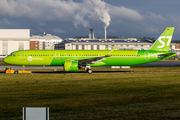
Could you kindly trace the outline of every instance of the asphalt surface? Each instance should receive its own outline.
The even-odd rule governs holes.
[[[52,69],[59,68],[63,68],[63,66],[25,66],[25,69]],[[0,65],[0,70],[5,70],[5,67],[11,67],[11,69],[23,69],[23,67],[22,66],[8,65],[2,65],[1,67]]]
[[[177,61],[173,62],[159,61],[157,62],[153,62],[139,65],[135,65],[138,66],[153,66],[151,67],[156,66],[180,66],[180,62],[175,62]]]
[[[168,62],[162,61],[164,62],[154,62],[145,64],[137,65],[134,66],[143,66],[145,67],[148,66],[148,67],[153,66],[151,67],[156,66],[180,66],[180,62]],[[25,69],[52,69],[59,68],[63,68],[63,66],[25,66]],[[4,70],[6,66],[7,67],[11,67],[13,69],[23,69],[23,67],[22,66],[8,65],[2,65],[1,67],[0,65],[0,70]]]
[[[176,61],[177,62],[171,62],[162,61],[158,62],[154,62],[145,64],[137,65],[135,66],[144,67],[151,67],[155,66],[153,67],[157,66],[155,67],[160,66],[160,67],[163,66],[161,67],[168,66],[166,67],[175,66],[179,66],[180,68],[180,62]],[[48,69],[63,68],[63,66],[25,66],[25,68],[26,70],[31,69]],[[70,73],[87,73],[86,71],[70,72],[57,71],[57,72],[55,71],[53,72],[35,72],[36,75],[36,73],[39,74],[62,74],[67,73],[65,74]],[[23,69],[23,67],[22,66],[8,65],[2,65],[1,67],[0,65],[0,70],[5,70],[5,67],[11,67],[11,69]],[[131,71],[93,71],[93,73],[120,73],[129,72],[133,72]],[[0,72],[1,74],[4,72]],[[106,65],[105,67],[107,67]]]

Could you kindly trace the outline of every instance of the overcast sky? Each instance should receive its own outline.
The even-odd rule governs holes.
[[[37,35],[43,34],[43,32],[59,36],[59,37],[64,38],[79,36],[85,36],[89,34],[89,28],[93,28],[95,33],[95,37],[104,37],[104,28],[107,27],[107,35],[122,37],[151,37],[157,38],[163,32],[166,27],[175,27],[175,30],[173,38],[175,40],[180,40],[180,14],[179,10],[180,2],[179,0],[0,0],[0,29],[30,29],[31,34]]]

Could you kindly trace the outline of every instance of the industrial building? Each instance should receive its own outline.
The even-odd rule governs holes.
[[[93,29],[89,29],[89,38],[80,38],[82,39],[69,38],[58,44],[55,44],[55,45],[54,49],[59,50],[93,50],[105,50],[107,48],[109,50],[110,50],[115,46],[116,46],[116,50],[138,50],[143,49],[147,50],[152,45],[153,41],[149,40],[147,41],[143,40],[139,40],[136,38],[126,38],[110,39],[106,39],[106,29],[105,32],[105,38],[103,39],[98,39],[94,37],[94,31]]]
[[[177,57],[180,57],[180,40],[173,40],[173,41],[175,44],[176,42],[174,51],[177,55]]]
[[[48,34],[43,33],[45,34],[41,35],[31,35],[30,40],[30,49],[33,50],[54,50],[54,45],[63,41],[62,40],[60,37],[54,35]]]
[[[129,39],[105,39],[98,39],[90,40],[82,39],[70,40],[66,40],[58,44],[55,44],[55,48],[53,49],[58,50],[58,49],[61,50],[63,49],[68,50],[105,50],[107,48],[109,50],[113,49],[114,46],[116,46],[116,50],[148,50],[154,42],[155,41],[149,40],[141,40],[133,39],[127,38]],[[175,49],[175,43],[171,43],[170,50]]]
[[[28,29],[0,29],[0,57],[2,57],[2,58],[6,56],[12,52],[15,51],[20,50],[24,50],[29,49],[30,32],[30,30]]]
[[[89,29],[89,38],[80,38],[82,39],[69,38],[65,40],[58,44],[55,44],[54,49],[57,50],[106,50],[104,49],[112,50],[114,46],[116,46],[116,50],[147,50],[153,45],[154,41],[149,39],[144,40],[137,38],[124,38],[112,39],[106,38],[106,29],[105,32],[105,38],[103,39],[98,39],[94,37],[94,31],[93,29]],[[174,52],[175,48],[175,43],[172,42],[170,47],[170,51]]]

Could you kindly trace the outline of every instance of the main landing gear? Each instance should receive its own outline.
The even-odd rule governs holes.
[[[93,72],[91,68],[90,64],[87,64],[85,67],[85,71],[86,69],[87,73],[91,74]]]
[[[87,71],[90,75],[92,72],[92,70],[88,68]]]

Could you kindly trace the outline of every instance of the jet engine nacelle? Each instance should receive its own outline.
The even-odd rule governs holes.
[[[64,70],[67,71],[79,71],[79,67],[78,62],[70,61],[65,61],[64,64]]]

